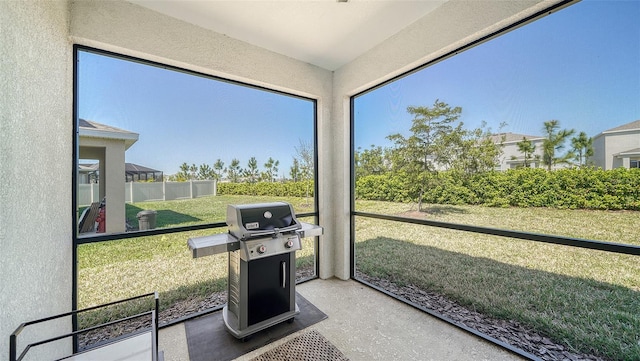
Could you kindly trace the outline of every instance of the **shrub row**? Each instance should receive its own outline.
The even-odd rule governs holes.
[[[314,188],[313,181],[302,181],[298,182],[284,182],[286,183],[276,182],[240,183],[217,183],[217,194],[222,195],[252,195],[261,196],[306,197],[307,195],[311,198],[314,194]]]
[[[549,172],[543,169],[520,168],[503,172],[489,172],[471,176],[467,176],[451,171],[441,172],[436,175],[426,175],[422,182],[428,186],[421,200],[426,203],[445,204],[470,204],[503,207],[544,207],[578,209],[640,210],[640,169],[631,169],[619,168],[610,170],[587,168],[563,169]],[[356,183],[356,197],[360,199],[405,202],[417,201],[420,185],[412,183],[407,176],[401,173],[372,175],[359,178]]]

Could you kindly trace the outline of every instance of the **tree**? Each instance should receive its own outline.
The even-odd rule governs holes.
[[[182,181],[186,181],[189,179],[189,175],[188,171],[189,167],[187,163],[185,162],[181,164],[179,168],[180,170],[179,172],[175,174],[174,179],[179,182]]]
[[[198,167],[197,167],[194,162],[190,167],[189,165],[189,179],[194,180],[192,179],[196,179],[197,175]]]
[[[294,157],[293,160],[292,166],[290,168],[289,177],[295,182],[301,180],[302,176],[300,166],[298,159]]]
[[[388,169],[385,160],[385,152],[382,147],[379,146],[371,145],[370,149],[361,150],[360,147],[354,154],[354,158],[356,178],[369,175],[384,174]]]
[[[205,164],[201,164],[198,168],[198,170],[197,179],[202,180],[208,180],[215,179],[216,175],[214,171],[209,165]]]
[[[461,121],[450,134],[446,135],[447,139],[448,163],[447,168],[459,171],[465,175],[471,175],[493,170],[498,162],[499,158],[502,153],[502,142],[495,142],[490,128],[487,128],[486,122],[482,122],[481,126],[475,129],[469,130],[463,129],[463,124]],[[500,128],[504,127],[507,124],[501,123]]]
[[[234,183],[238,183],[242,172],[242,170],[240,166],[240,162],[238,159],[234,158],[231,162],[227,170],[227,174],[230,181]]]
[[[177,181],[182,182],[190,180],[194,178],[195,176],[195,170],[197,170],[197,168],[194,163],[191,167],[185,162],[180,165],[180,171],[172,178]]]
[[[222,180],[223,176],[226,171],[224,167],[224,162],[220,159],[218,158],[214,164],[213,167],[215,174],[215,179],[218,180]]]
[[[570,152],[562,156],[556,155],[564,148],[564,144],[567,138],[571,136],[575,131],[572,129],[564,129],[560,130],[559,120],[551,120],[543,123],[544,125],[545,138],[542,145],[543,149],[543,154],[542,159],[544,164],[547,165],[547,170],[551,170],[554,165],[564,163],[566,163],[575,156]]]
[[[386,138],[396,144],[392,156],[393,167],[404,172],[411,183],[417,186],[414,196],[417,200],[419,212],[421,210],[423,196],[428,186],[427,181],[430,175],[437,175],[439,165],[449,164],[451,156],[450,141],[461,138],[461,136],[452,134],[462,128],[460,124],[456,128],[451,124],[458,120],[462,111],[460,107],[451,107],[447,104],[436,99],[432,107],[419,107],[409,106],[406,111],[413,116],[411,131],[411,136],[405,137],[398,133],[390,135]]]
[[[299,146],[294,147],[297,157],[300,169],[300,173],[303,178],[299,180],[309,180],[313,179],[314,173],[314,151],[313,147],[311,143],[300,139],[299,142]]]
[[[257,161],[255,157],[252,157],[248,160],[247,167],[243,172],[243,175],[246,179],[247,182],[252,183],[252,184],[257,182],[259,173],[258,169],[258,165]]]
[[[574,158],[577,162],[579,166],[586,166],[588,157],[592,157],[594,153],[593,146],[593,138],[587,136],[586,132],[580,132],[578,136],[571,139],[572,149],[575,156]]]
[[[269,182],[274,182],[277,175],[279,163],[279,161],[272,159],[274,158],[269,157],[269,158],[265,164],[264,163],[265,170],[262,174],[262,179]]]
[[[314,175],[315,155],[314,148],[311,143],[299,139],[299,146],[293,148],[295,149],[298,161],[299,177],[300,175],[299,181],[305,181],[314,179]],[[310,188],[310,182],[307,182],[306,197],[307,205],[309,204]]]
[[[525,137],[523,137],[522,141],[516,143],[518,149],[523,155],[524,160],[523,161],[523,167],[528,168],[531,166],[531,161],[539,156],[534,154],[536,149],[536,145],[531,142],[530,140]],[[513,159],[517,158],[514,155],[512,158]]]

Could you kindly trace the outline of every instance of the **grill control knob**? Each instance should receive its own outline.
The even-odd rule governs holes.
[[[258,253],[260,254],[264,254],[266,251],[266,247],[264,245],[260,245],[257,250]]]
[[[288,248],[292,248],[294,244],[295,243],[291,240],[289,240],[285,243],[285,247]]]

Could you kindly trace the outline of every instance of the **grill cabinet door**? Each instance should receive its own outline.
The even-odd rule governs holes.
[[[254,260],[248,262],[248,326],[252,325],[289,311],[290,309],[290,302],[291,280],[289,279],[291,263],[290,260],[290,254],[287,253]],[[285,277],[285,286],[283,289],[283,277]]]

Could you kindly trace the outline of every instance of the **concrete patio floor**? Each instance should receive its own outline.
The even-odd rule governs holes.
[[[352,280],[344,281],[336,279],[322,280],[317,279],[298,285],[296,289],[304,297],[326,314],[328,318],[307,328],[240,357],[235,360],[248,360],[282,344],[304,332],[311,329],[318,331],[352,361],[365,360],[488,360],[496,361],[507,360],[523,360],[520,357],[465,332],[366,286]],[[189,359],[184,324],[180,324],[160,330],[159,345],[164,354],[166,361],[181,361]]]

